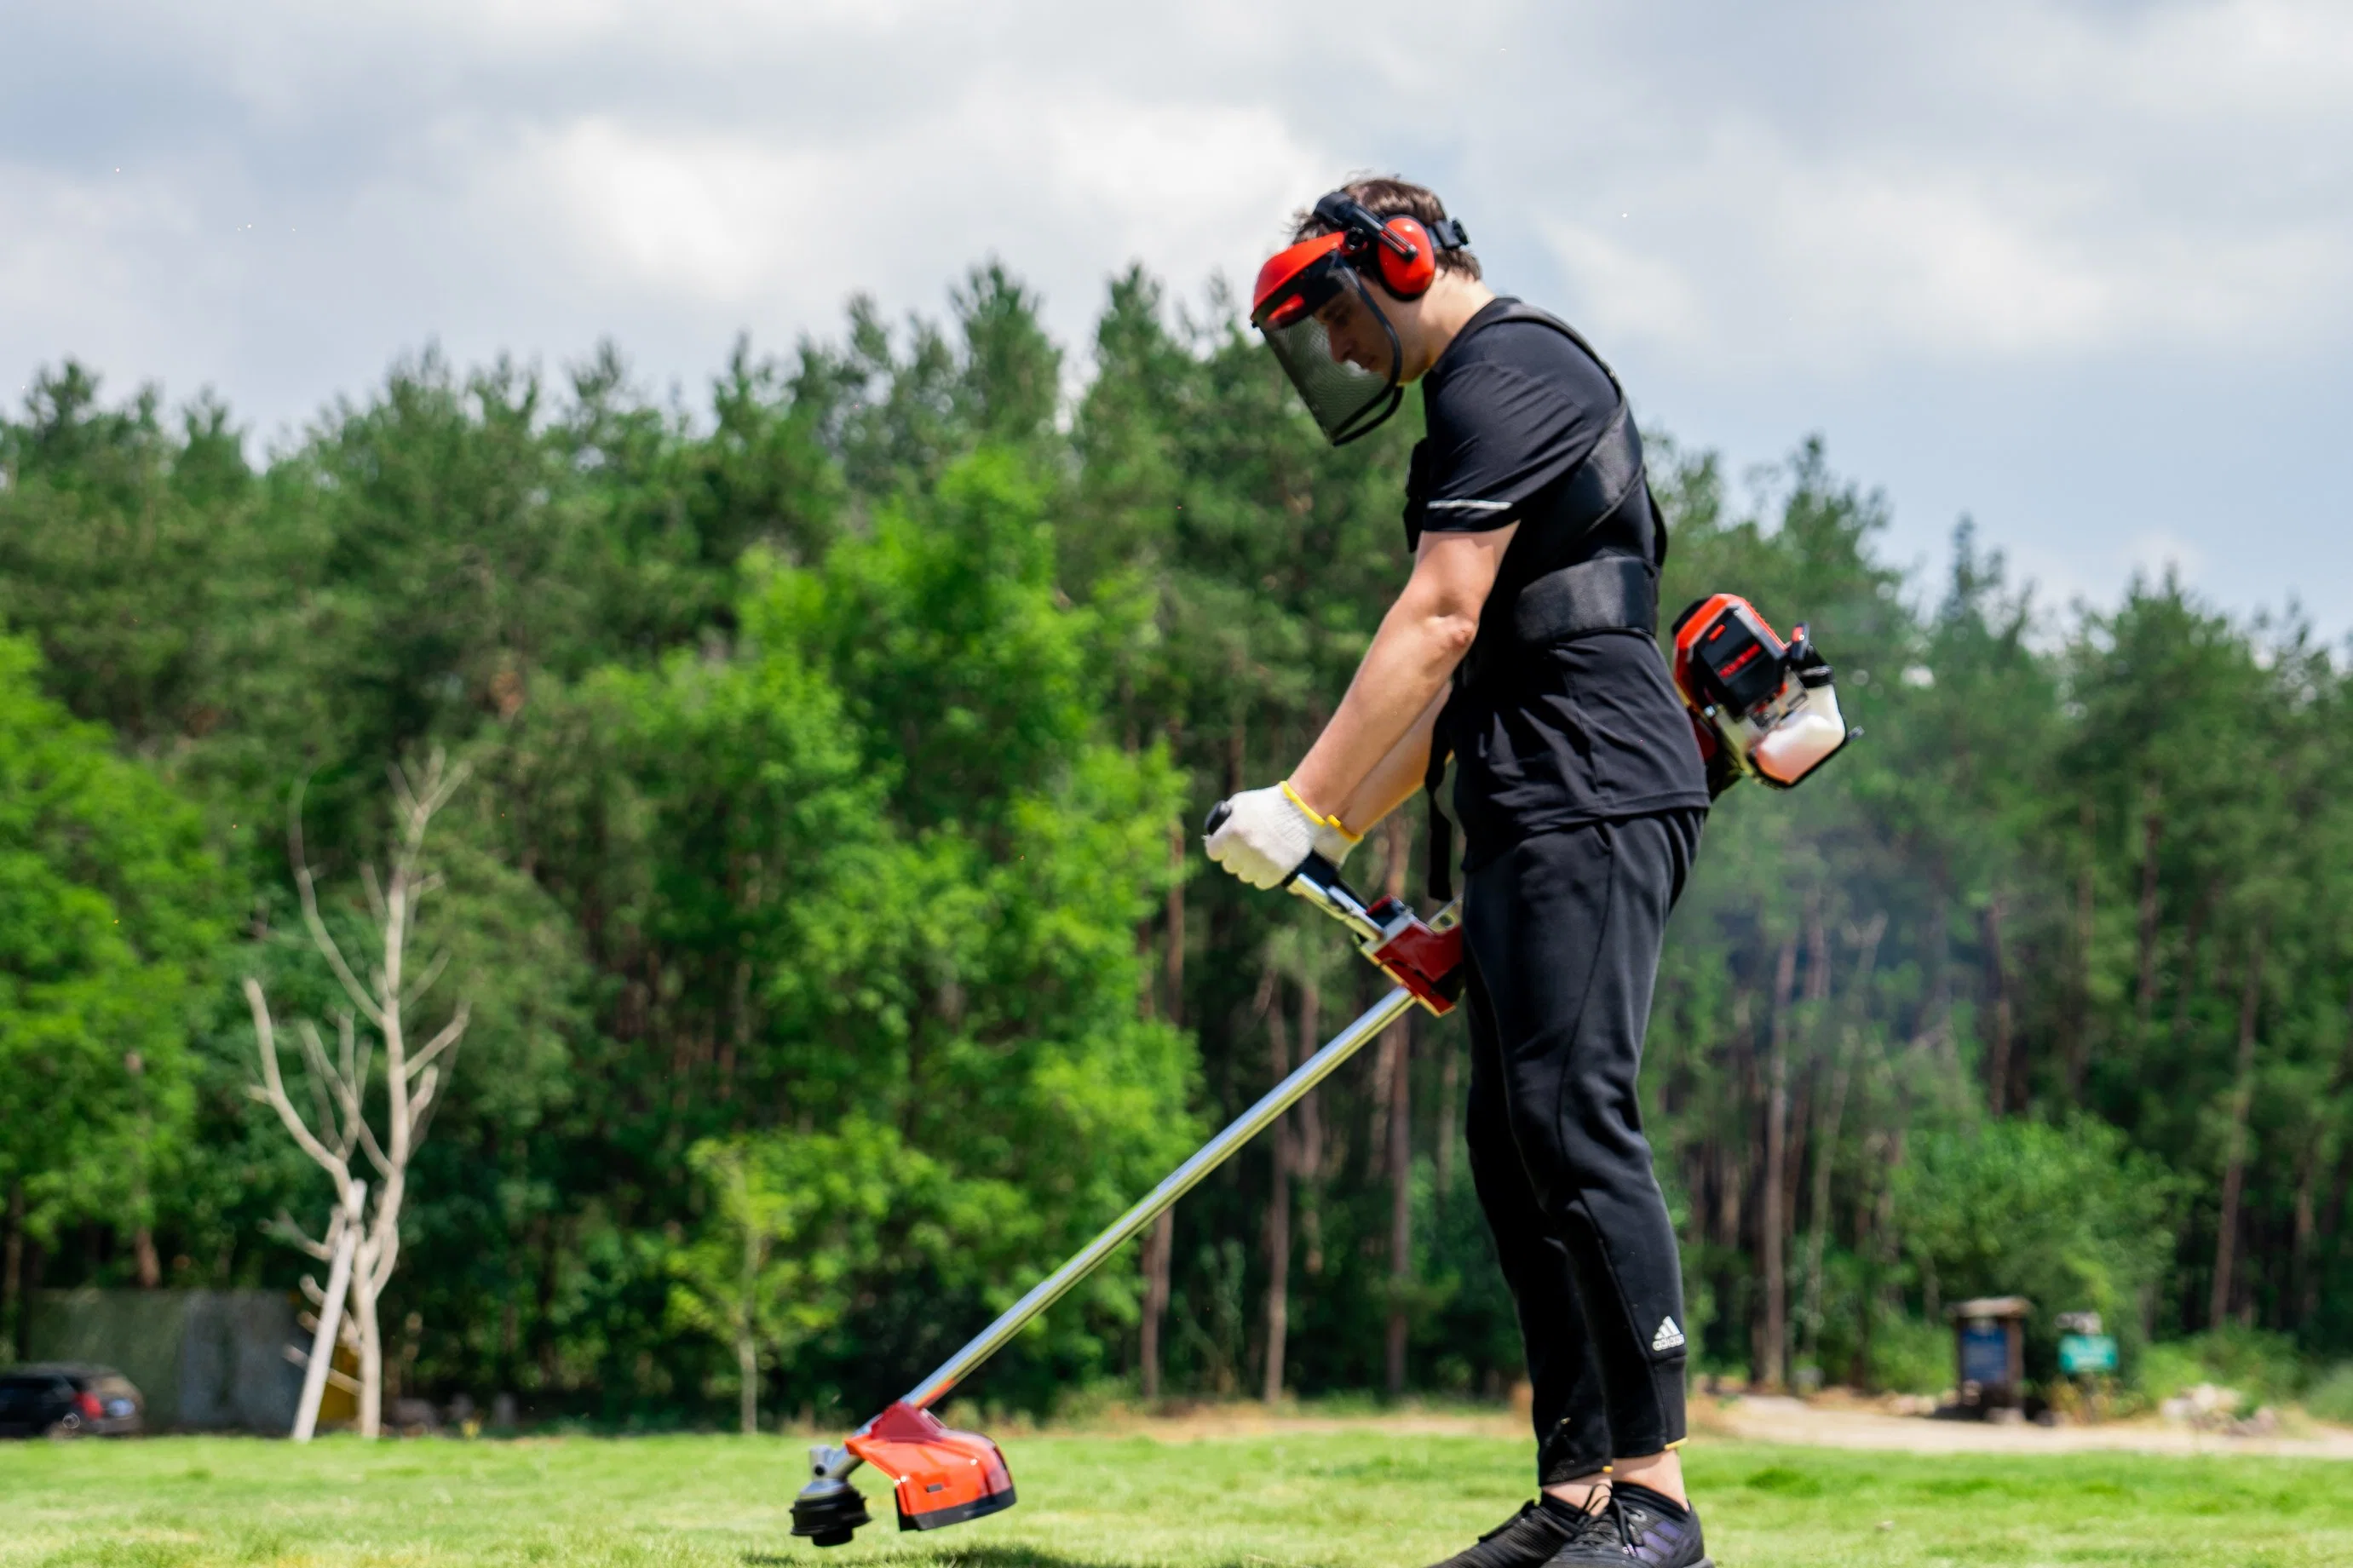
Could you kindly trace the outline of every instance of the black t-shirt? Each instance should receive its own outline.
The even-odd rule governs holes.
[[[1465,866],[1473,869],[1522,839],[1542,832],[1709,803],[1704,771],[1689,721],[1653,637],[1631,629],[1587,633],[1540,648],[1512,646],[1510,615],[1519,587],[1547,572],[1603,555],[1655,556],[1655,521],[1642,484],[1599,522],[1585,526],[1566,502],[1568,481],[1610,423],[1620,398],[1607,371],[1567,335],[1539,321],[1499,319],[1514,301],[1499,299],[1469,321],[1422,381],[1429,438],[1415,451],[1407,519],[1409,539],[1423,531],[1481,532],[1518,522],[1482,615],[1479,644],[1470,663],[1479,673],[1455,694],[1446,722],[1457,759],[1455,806],[1466,837]]]

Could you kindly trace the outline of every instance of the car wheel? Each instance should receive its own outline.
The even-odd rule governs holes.
[[[71,1439],[80,1435],[83,1427],[83,1419],[78,1412],[69,1412],[48,1428],[47,1436],[55,1440]]]

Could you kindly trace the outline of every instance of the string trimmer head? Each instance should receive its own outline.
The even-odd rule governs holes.
[[[871,1521],[861,1497],[841,1476],[828,1476],[827,1459],[842,1452],[892,1478],[901,1530],[937,1529],[1010,1508],[1017,1500],[1008,1467],[997,1447],[986,1436],[950,1429],[925,1410],[902,1401],[894,1403],[846,1440],[842,1450],[820,1449],[813,1452],[814,1480],[794,1501],[793,1534],[810,1537],[819,1546],[848,1543],[855,1529]]]

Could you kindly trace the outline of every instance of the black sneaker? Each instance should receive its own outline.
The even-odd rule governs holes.
[[[1510,1520],[1482,1535],[1474,1544],[1432,1568],[1540,1568],[1556,1555],[1587,1524],[1587,1517],[1572,1506],[1547,1495],[1524,1504]]]
[[[1629,1484],[1615,1486],[1597,1499],[1582,1518],[1576,1533],[1550,1560],[1553,1568],[1581,1568],[1585,1565],[1606,1564],[1625,1568],[1630,1560],[1650,1568],[1715,1568],[1705,1552],[1700,1521],[1694,1509],[1675,1506],[1670,1500],[1646,1488]]]

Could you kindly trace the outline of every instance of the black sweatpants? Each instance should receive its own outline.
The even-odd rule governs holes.
[[[1540,1485],[1585,1476],[1617,1458],[1653,1454],[1685,1436],[1683,1315],[1677,1243],[1641,1129],[1636,1082],[1667,915],[1684,887],[1706,816],[1695,808],[1549,832],[1525,840],[1469,875],[1464,897],[1472,1064],[1467,1134],[1474,1180],[1518,1313],[1533,1390]]]

